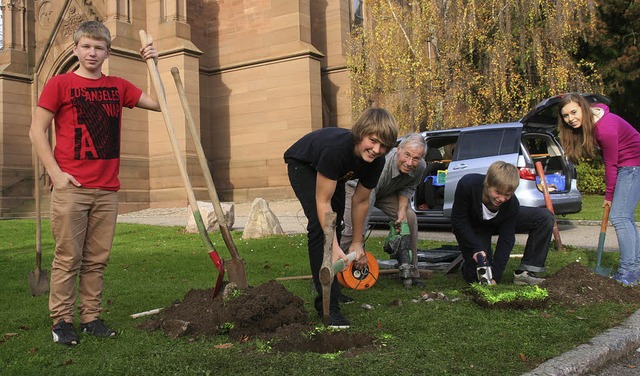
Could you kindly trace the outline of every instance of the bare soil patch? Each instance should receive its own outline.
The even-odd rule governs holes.
[[[309,313],[305,310],[303,300],[290,292],[282,285],[274,280],[261,285],[244,290],[237,296],[224,299],[221,293],[212,299],[212,290],[189,290],[183,300],[175,303],[164,311],[162,317],[145,321],[138,326],[147,330],[163,330],[167,336],[174,338],[186,335],[195,336],[211,336],[227,334],[235,341],[244,342],[253,339],[268,340],[271,347],[276,350],[286,352],[294,351],[326,353],[332,353],[376,346],[375,338],[366,334],[349,331],[317,331],[313,323],[321,319],[310,320]]]
[[[539,286],[548,289],[550,298],[552,301],[565,306],[578,306],[604,302],[625,303],[640,303],[640,287],[627,287],[620,284],[611,278],[604,276],[598,274],[586,267],[578,263],[572,263],[561,269],[554,275],[548,278]]]
[[[306,352],[329,353],[344,351],[347,356],[374,349],[379,345],[374,337],[350,330],[340,331],[315,331],[315,323],[321,321],[314,315],[312,320],[304,307],[303,300],[290,292],[282,285],[274,280],[262,285],[248,288],[237,296],[224,299],[221,294],[212,299],[212,290],[189,290],[183,300],[176,302],[162,313],[160,317],[149,319],[141,323],[139,327],[146,330],[163,330],[167,336],[174,338],[185,336],[206,336],[229,335],[232,340],[242,342],[254,339],[268,340],[272,349],[284,352],[299,351]],[[640,287],[632,288],[623,286],[609,278],[597,274],[577,263],[568,265],[547,279],[541,286],[548,290],[550,302],[570,307],[601,302],[615,302],[640,303]],[[517,301],[513,307],[500,306],[503,309],[520,309],[528,307]]]

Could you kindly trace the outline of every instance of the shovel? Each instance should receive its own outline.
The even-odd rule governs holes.
[[[335,275],[342,271],[349,263],[354,261],[356,257],[356,253],[352,252],[347,255],[347,263],[342,259],[337,260],[335,263],[331,263],[332,251],[332,246],[334,235],[337,214],[334,212],[327,212],[325,215],[325,224],[323,230],[325,238],[323,253],[323,260],[319,274],[319,278],[322,288],[322,297],[323,325],[329,326],[330,300],[331,288]]]
[[[207,185],[208,191],[218,222],[224,242],[232,258],[224,262],[229,277],[229,281],[236,283],[239,289],[246,289],[248,286],[245,264],[245,260],[240,258],[239,254],[227,225],[217,192],[207,162],[195,125],[195,124],[180,76],[178,68],[174,67],[171,70],[187,122],[189,131],[194,144],[201,168]]]
[[[563,246],[560,237],[558,225],[555,219],[555,212],[554,212],[552,200],[551,200],[542,163],[538,161],[535,164],[535,168],[539,176],[542,188],[543,188],[543,195],[547,209],[554,215],[554,219],[553,234],[556,251],[563,251]]]
[[[40,179],[39,161],[36,156],[34,159],[34,186],[36,221],[36,269],[29,272],[28,277],[30,291],[32,296],[42,295],[49,292],[49,274],[47,270],[41,269],[42,257],[41,230],[41,219],[40,186],[39,177]]]
[[[605,276],[609,276],[612,268],[601,267],[601,260],[604,247],[607,227],[609,214],[610,210],[610,205],[605,205],[603,215],[600,234],[599,235],[599,240],[597,252],[597,256],[596,267],[593,271],[601,275]]]
[[[216,251],[208,235],[201,216],[189,177],[186,171],[185,163],[180,154],[180,151],[173,124],[169,112],[164,90],[157,66],[152,59],[146,59],[147,66],[156,92],[167,131],[172,147],[185,187],[189,203],[197,226],[201,237],[218,272],[218,276],[216,282],[213,292],[214,298],[221,288],[225,272],[224,263]],[[147,36],[145,30],[140,30],[139,33],[143,48],[147,45]]]
[[[335,212],[327,212],[325,215],[325,223],[323,228],[325,239],[323,255],[323,260],[321,268],[319,272],[319,278],[322,288],[322,299],[323,323],[325,326],[329,326],[330,302],[331,286],[334,278],[335,272],[331,264],[332,246],[334,235],[336,219],[337,216]]]

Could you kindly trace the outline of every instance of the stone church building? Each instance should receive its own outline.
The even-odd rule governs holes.
[[[3,22],[3,46],[0,52],[0,218],[26,217],[34,214],[35,171],[33,155],[28,133],[32,114],[43,86],[51,76],[77,69],[78,62],[72,51],[72,35],[79,23],[86,20],[100,20],[111,30],[112,52],[102,69],[105,74],[124,77],[148,93],[154,91],[145,62],[139,56],[139,29],[152,36],[160,54],[158,66],[169,106],[169,111],[198,200],[209,199],[171,71],[172,66],[178,68],[219,195],[225,201],[250,201],[257,197],[268,199],[293,198],[282,156],[285,149],[302,135],[325,126],[349,127],[352,121],[349,77],[345,64],[345,45],[354,17],[353,0],[0,0]],[[137,109],[124,109],[122,123],[120,211],[125,212],[152,207],[187,206],[187,198],[161,113]],[[41,173],[37,181],[41,188],[45,215],[49,194],[47,178]]]

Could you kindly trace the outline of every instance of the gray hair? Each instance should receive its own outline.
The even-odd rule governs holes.
[[[410,148],[417,149],[422,149],[422,157],[424,158],[426,154],[427,149],[425,139],[421,134],[417,133],[411,133],[404,137],[398,145],[398,149]]]

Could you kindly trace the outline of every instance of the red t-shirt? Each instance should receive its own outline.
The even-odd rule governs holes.
[[[143,92],[128,81],[117,77],[103,76],[98,79],[87,79],[72,72],[52,77],[45,85],[37,105],[54,113],[56,140],[54,156],[62,171],[69,173],[77,179],[83,187],[116,191],[121,187],[118,177],[120,164],[121,126],[122,107],[134,108]]]

